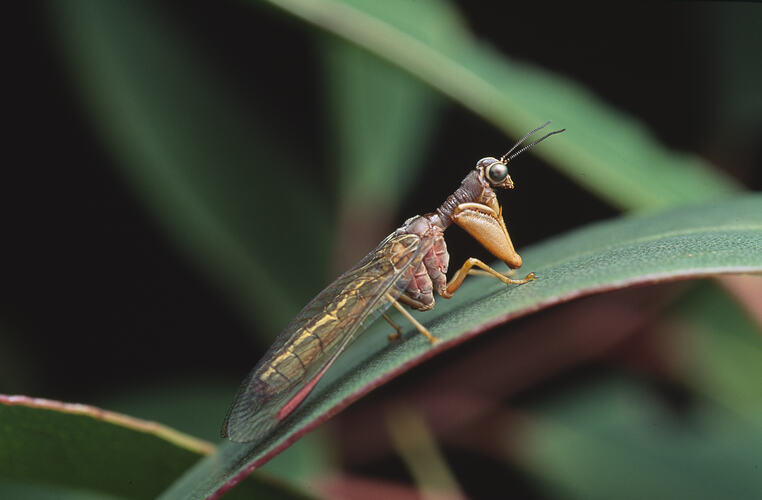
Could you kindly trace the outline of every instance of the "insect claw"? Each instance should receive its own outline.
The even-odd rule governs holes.
[[[402,330],[400,326],[395,323],[386,313],[382,313],[382,315],[387,322],[395,329],[396,333],[388,335],[390,341],[395,341],[401,339],[402,334]]]

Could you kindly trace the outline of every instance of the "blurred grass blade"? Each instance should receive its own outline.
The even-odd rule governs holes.
[[[423,159],[430,130],[436,115],[437,96],[418,80],[353,45],[334,38],[322,38],[321,51],[324,68],[329,117],[335,130],[336,154],[331,156],[336,159],[339,170],[339,193],[342,204],[355,211],[359,205],[388,207],[393,209],[404,196],[414,181],[416,171],[424,164]]]
[[[755,469],[762,459],[762,436],[730,414],[699,403],[692,411],[694,418],[684,419],[670,414],[635,384],[617,380],[575,391],[542,405],[517,429],[508,429],[508,445],[512,458],[543,483],[550,498],[577,499],[626,499],[663,498],[676,499],[760,498],[762,494],[762,476]]]
[[[248,101],[238,100],[211,63],[203,58],[192,37],[163,15],[162,7],[151,2],[94,2],[74,0],[50,4],[63,47],[99,130],[113,150],[124,173],[176,243],[215,282],[233,296],[241,311],[259,326],[271,330],[274,334],[323,281],[329,245],[327,204],[312,187],[308,161],[298,159],[299,153],[271,137],[272,120],[252,109]],[[303,182],[288,182],[289,202],[283,204],[284,184],[282,173],[283,151],[289,151],[289,179],[298,178]],[[298,261],[300,266],[273,266],[271,262]],[[294,235],[299,235],[304,244],[295,244]],[[310,252],[302,251],[309,241]]]
[[[685,297],[674,313],[680,332],[679,344],[681,355],[679,359],[684,383],[700,394],[734,413],[747,424],[754,426],[762,435],[762,331],[737,303],[719,288],[706,286],[694,291]]]
[[[584,228],[523,251],[524,270],[537,272],[539,279],[524,286],[510,287],[486,278],[470,278],[451,301],[439,301],[435,310],[416,315],[441,341],[432,347],[423,337],[409,330],[402,342],[391,344],[387,341],[388,325],[382,322],[373,326],[346,351],[321,381],[304,404],[270,436],[259,443],[238,444],[230,442],[220,446],[214,456],[202,461],[165,493],[164,498],[200,498],[223,491],[233,485],[247,471],[260,466],[301,436],[361,396],[426,359],[490,328],[509,320],[583,295],[647,283],[728,273],[762,272],[762,195],[749,195],[735,200],[681,208],[646,216],[624,218]]]
[[[449,32],[437,37],[426,36],[427,19],[458,18],[449,2],[430,0],[389,0],[382,2],[371,0],[267,0],[273,5],[356,44],[407,71],[469,109],[513,138],[551,118],[556,126],[567,128],[566,133],[534,151],[573,179],[613,205],[625,209],[649,209],[722,197],[737,188],[734,182],[697,157],[673,152],[663,146],[636,120],[609,106],[575,82],[532,65],[509,59],[473,37],[455,23],[451,23]]]
[[[154,498],[174,480],[202,456],[215,450],[212,445],[183,434],[157,423],[146,421],[88,406],[19,396],[0,396],[0,483],[11,483],[16,493],[34,494],[34,486],[45,486],[52,491],[60,487],[62,496],[73,490],[88,493],[124,498]],[[306,498],[285,483],[278,483],[259,474],[258,479],[247,479],[241,492],[235,492],[242,498]]]
[[[334,37],[321,36],[320,41],[328,115],[334,134],[335,154],[331,154],[338,168],[339,221],[334,256],[334,268],[340,273],[353,264],[393,229],[392,216],[400,199],[416,179],[416,174],[424,164],[422,160],[437,110],[437,96],[418,80],[359,48]]]
[[[453,473],[450,469],[432,431],[427,424],[421,413],[408,406],[398,406],[389,410],[385,416],[386,428],[395,450],[405,464],[419,492],[422,500],[449,499],[453,500],[466,498],[463,491]]]

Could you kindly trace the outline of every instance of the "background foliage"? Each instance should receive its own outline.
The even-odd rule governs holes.
[[[574,6],[539,13],[471,3],[277,0],[270,2],[54,2],[17,6],[8,82],[12,130],[3,192],[5,233],[0,310],[0,392],[82,402],[161,422],[211,441],[238,383],[286,321],[332,276],[362,255],[402,220],[437,207],[479,157],[501,154],[519,134],[550,118],[569,131],[520,160],[512,172],[518,189],[500,196],[518,250],[565,231],[622,214],[732,196],[741,189],[759,190],[762,119],[759,12],[754,6],[694,4],[627,8],[600,24],[601,13]],[[584,299],[513,323],[431,361],[364,399],[266,465],[262,472],[287,477],[291,487],[326,493],[411,492],[416,487],[437,487],[479,498],[501,490],[518,497],[563,498],[750,496],[760,492],[760,337],[758,281],[655,286]],[[40,497],[63,494],[150,497],[154,490],[72,481],[72,470],[42,478],[1,467],[0,493]],[[166,485],[203,451],[170,441],[155,443],[168,457],[183,456],[150,483]],[[482,400],[425,401],[421,396],[453,383],[452,372],[467,386],[491,388]],[[455,229],[447,233],[454,263],[485,252]],[[33,420],[9,406],[0,415],[0,464],[15,422]],[[483,372],[492,352],[512,371],[493,378]],[[454,413],[461,407],[484,408],[463,424]],[[421,464],[438,464],[437,473],[421,472]],[[43,455],[31,439],[28,456]]]

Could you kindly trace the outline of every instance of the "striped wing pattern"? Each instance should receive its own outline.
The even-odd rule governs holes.
[[[388,293],[396,299],[403,293],[412,274],[405,271],[419,264],[431,243],[426,239],[398,230],[380,243],[378,247],[352,268],[343,274],[311,300],[287,326],[241,385],[227,414],[222,430],[222,435],[238,442],[249,442],[261,439],[298,406],[363,325],[381,314],[391,303],[384,297]]]

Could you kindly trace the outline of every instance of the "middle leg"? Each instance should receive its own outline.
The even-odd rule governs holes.
[[[428,339],[433,345],[438,339],[430,333],[428,329],[415,319],[397,300],[387,293],[386,297],[391,303],[403,316],[415,326],[418,331]]]

